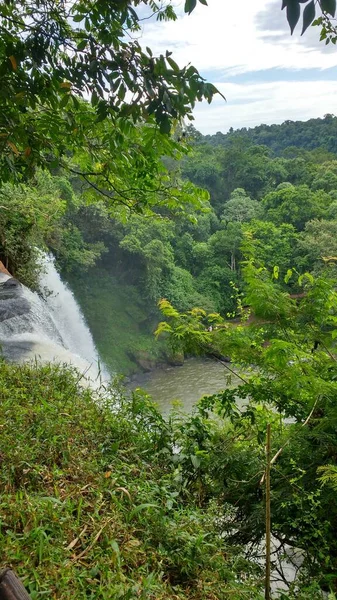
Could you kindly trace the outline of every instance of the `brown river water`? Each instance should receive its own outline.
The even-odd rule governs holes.
[[[129,389],[142,388],[149,394],[159,407],[162,414],[166,415],[170,412],[173,403],[179,402],[183,411],[189,414],[197,401],[205,395],[212,395],[228,387],[233,387],[241,381],[236,377],[221,363],[215,360],[202,358],[191,358],[186,360],[182,366],[176,367],[167,367],[153,370],[152,372],[140,375],[129,385]]]

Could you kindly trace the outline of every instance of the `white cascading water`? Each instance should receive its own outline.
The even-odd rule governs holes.
[[[43,255],[41,259],[43,263],[43,273],[41,277],[41,287],[48,290],[48,296],[46,301],[6,274],[0,273],[0,347],[5,358],[12,361],[19,362],[32,360],[72,364],[83,374],[83,380],[96,387],[104,380],[110,378],[100,364],[98,355],[89,329],[85,322],[79,306],[70,290],[62,281],[55,268],[53,258]]]
[[[55,267],[54,260],[52,256],[43,255],[43,271],[40,280],[40,285],[42,290],[47,292],[45,301],[55,324],[58,332],[62,339],[63,345],[73,353],[78,354],[90,363],[97,364],[99,360],[98,354],[90,331],[85,321],[80,308],[73,294],[69,288],[62,280]]]

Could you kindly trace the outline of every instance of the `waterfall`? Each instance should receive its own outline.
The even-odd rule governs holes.
[[[62,339],[62,344],[73,353],[79,354],[90,363],[98,364],[99,358],[91,333],[86,323],[80,308],[73,294],[65,282],[63,282],[55,267],[54,261],[53,257],[44,255],[42,260],[43,270],[40,280],[40,287],[45,292],[45,301],[53,320]]]
[[[52,362],[72,364],[83,374],[83,378],[93,385],[98,386],[102,374],[105,381],[109,378],[107,372],[99,363],[99,357],[89,329],[81,312],[80,308],[68,286],[63,282],[56,270],[52,257],[43,255],[41,259],[43,268],[40,283],[41,287],[48,293],[45,301],[38,294],[33,292],[8,275],[0,272],[0,345],[3,356],[8,360],[18,362],[35,360],[43,362]]]

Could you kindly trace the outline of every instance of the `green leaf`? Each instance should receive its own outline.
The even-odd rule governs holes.
[[[195,469],[199,468],[201,462],[199,457],[195,455],[190,455],[191,461]]]
[[[126,93],[127,90],[125,85],[123,84],[121,84],[118,91],[118,94],[117,94],[120,101],[123,101],[125,97]]]
[[[96,90],[94,90],[91,97],[91,102],[92,106],[96,106],[99,100],[98,94],[97,94]]]
[[[179,72],[179,67],[175,61],[171,58],[168,56],[167,55],[166,59],[169,64],[171,67],[175,72]]]
[[[164,116],[160,122],[160,133],[167,134],[167,135],[170,134],[171,128],[171,126],[170,121],[168,117],[164,115]]]
[[[336,9],[336,0],[321,0],[321,7],[323,11],[329,14],[333,17],[335,17]]]
[[[195,9],[197,2],[197,0],[186,0],[184,9],[185,13],[191,14],[191,12]]]
[[[66,93],[62,98],[59,104],[60,109],[61,108],[64,108],[68,102],[70,98],[70,94],[68,93]]]
[[[315,18],[315,0],[310,0],[312,1],[308,3],[304,9],[303,14],[303,26],[301,34],[302,36],[306,30],[312,23]]]
[[[80,103],[77,97],[73,95],[71,95],[71,96],[73,103],[75,109],[78,110],[80,109]]]
[[[108,110],[106,102],[102,100],[100,100],[97,106],[97,115],[96,122],[98,122],[102,121],[106,118],[108,114]]]
[[[46,497],[41,497],[41,501],[48,501],[54,503],[54,504],[63,505],[63,502],[58,498],[50,496],[44,496]]]
[[[205,0],[199,0],[199,2],[203,5],[208,6],[207,1]]]
[[[291,33],[292,35],[300,17],[300,3],[296,0],[288,0],[287,5],[287,19],[290,27]]]
[[[82,40],[78,43],[77,48],[79,51],[83,50],[86,46],[87,45],[87,41],[88,40],[84,39]]]
[[[137,514],[140,512],[149,508],[153,508],[157,509],[161,508],[156,504],[150,503],[145,503],[135,507],[130,513],[129,516],[130,520]]]
[[[287,284],[291,278],[293,273],[292,269],[288,269],[286,274],[284,278],[285,283]]]

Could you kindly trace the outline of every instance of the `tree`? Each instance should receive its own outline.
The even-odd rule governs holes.
[[[237,188],[231,193],[230,200],[225,205],[224,210],[221,216],[222,221],[227,222],[236,221],[242,223],[258,218],[262,215],[262,208],[259,202],[250,198],[242,188]]]
[[[8,183],[0,188],[0,258],[11,272],[23,282],[32,287],[37,286],[36,267],[38,258],[37,247],[46,247],[47,240],[54,235],[59,223],[67,209],[67,203],[64,198],[64,193],[67,182],[59,178],[53,178],[49,174],[38,170],[31,186],[14,186]]]
[[[30,287],[36,287],[38,283],[38,275],[41,269],[40,251],[52,251],[62,271],[85,270],[95,265],[95,263],[107,249],[104,243],[110,239],[111,221],[106,208],[102,203],[86,206],[82,198],[76,195],[69,180],[64,176],[53,176],[49,173],[38,168],[29,185],[25,184],[15,185],[7,183],[0,187],[0,259],[15,277]]]
[[[267,168],[269,149],[264,146],[256,146],[250,145],[247,149],[247,144],[243,138],[237,138],[232,140],[229,147],[220,156],[220,161],[223,171],[223,177],[225,181],[225,199],[229,198],[233,190],[237,188],[243,188],[251,195],[255,198],[260,196],[268,181]]]
[[[331,273],[336,277],[336,270],[335,266],[337,259],[337,220],[323,220],[314,219],[306,224],[305,230],[300,234],[299,238],[297,251],[299,256],[297,260],[300,265],[306,269],[319,273],[329,265]],[[333,273],[330,267],[333,267]]]
[[[236,271],[238,267],[238,259],[241,257],[240,248],[243,238],[242,225],[238,222],[229,222],[224,229],[218,231],[212,235],[209,241],[209,245],[212,250],[213,254],[217,261],[217,264],[222,266],[227,265],[232,271]]]
[[[287,270],[293,263],[297,240],[297,234],[295,228],[291,225],[287,223],[283,223],[276,227],[275,223],[258,220],[254,220],[245,226],[245,240],[244,244],[246,253],[248,248],[251,255],[253,255],[258,264],[262,264],[272,270],[275,266],[279,267],[282,275],[285,275]]]
[[[228,147],[239,138],[243,138],[246,148],[252,144],[266,146],[275,154],[288,159],[313,160],[318,163],[333,160],[334,156],[329,153],[336,153],[337,149],[336,137],[337,125],[337,117],[326,114],[324,118],[311,119],[305,122],[286,120],[283,124],[261,125],[251,128],[242,128],[225,134],[220,133],[202,138],[201,142],[206,140],[212,147]],[[276,184],[290,179],[283,177]],[[301,168],[302,174],[305,169],[305,163]],[[279,169],[282,170],[282,163],[279,163]]]
[[[322,190],[312,192],[307,185],[294,186],[287,184],[281,184],[276,190],[266,195],[262,202],[265,209],[267,218],[277,225],[285,222],[291,224],[298,230],[303,230],[307,221],[324,216],[332,201],[332,198],[327,193]]]
[[[1,119],[0,124],[0,180],[29,175],[36,164],[56,166],[72,148],[83,148],[90,153],[96,141],[94,132],[87,136],[87,128],[94,129],[96,123],[106,120],[111,124],[115,144],[119,147],[132,124],[146,122],[156,124],[162,134],[169,134],[174,121],[182,117],[193,118],[191,112],[196,100],[206,99],[210,102],[217,89],[212,84],[206,83],[193,66],[179,68],[172,58],[170,52],[155,58],[149,48],[143,50],[137,40],[131,38],[140,28],[141,17],[137,9],[146,9],[160,20],[175,20],[176,16],[170,3],[162,4],[152,0],[100,0],[94,4],[88,0],[78,0],[72,3],[53,0],[24,0],[21,4],[8,0],[0,5],[0,75],[2,83],[0,94]],[[185,11],[191,14],[197,2],[186,0]],[[89,97],[92,109],[81,109],[81,99]]]
[[[219,163],[219,153],[208,145],[204,143],[199,146],[192,146],[192,153],[182,162],[182,170],[183,176],[187,178],[196,185],[206,188],[209,192],[211,202],[214,207],[218,206],[223,200],[224,189],[222,169]]]
[[[337,188],[337,160],[323,163],[319,168],[315,177],[312,183],[312,188],[315,190],[321,189],[327,192],[335,191]]]
[[[133,262],[136,270],[140,278],[143,289],[143,296],[155,303],[161,298],[163,281],[167,278],[172,271],[174,266],[173,250],[170,242],[174,234],[173,229],[173,223],[167,219],[154,218],[146,220],[139,216],[133,215],[129,220],[125,227],[125,234],[120,243],[120,248],[128,253],[133,255]]]

